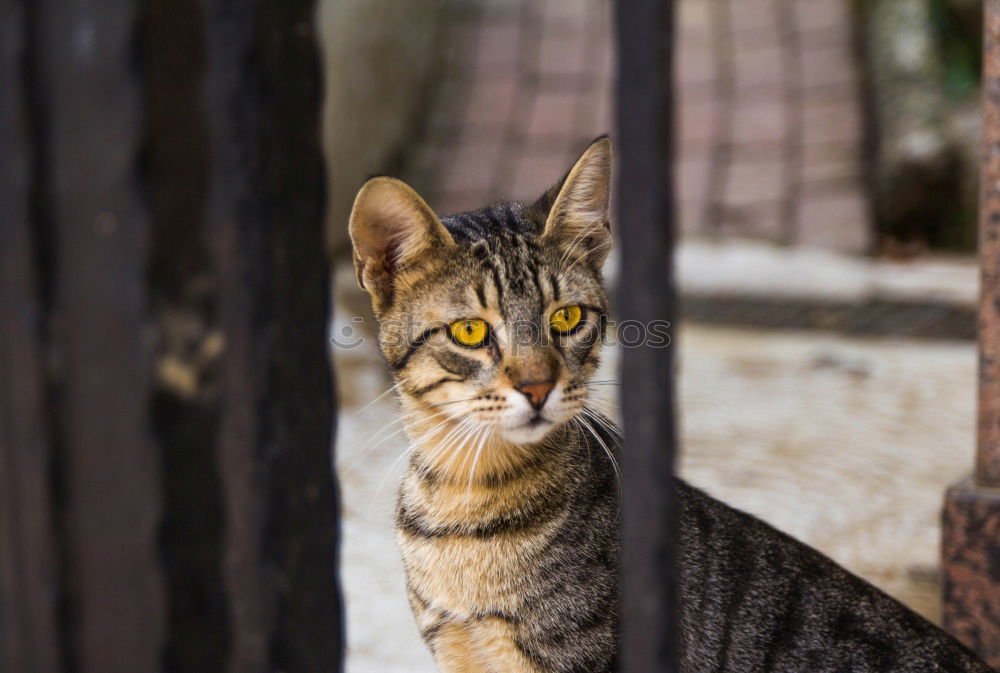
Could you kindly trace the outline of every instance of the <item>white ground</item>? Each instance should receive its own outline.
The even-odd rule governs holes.
[[[933,341],[853,339],[820,333],[769,332],[688,326],[680,333],[680,408],[683,430],[682,474],[690,481],[733,505],[754,513],[816,547],[933,619],[938,615],[939,510],[945,487],[971,469],[973,454],[975,355],[974,344]],[[371,402],[391,385],[385,367],[372,342],[370,317],[361,325],[348,316],[365,314],[367,300],[353,289],[353,273],[340,273],[334,334],[349,324],[368,338],[359,348],[336,351],[341,407],[337,443],[343,514],[342,572],[348,617],[348,673],[431,673],[434,666],[412,623],[403,589],[403,576],[392,532],[392,507],[398,478],[405,466],[404,444],[391,394]],[[617,352],[606,349],[603,379],[615,378]],[[682,269],[681,285],[698,282]]]

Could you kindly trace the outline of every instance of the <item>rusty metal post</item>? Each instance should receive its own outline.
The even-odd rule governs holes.
[[[984,46],[984,143],[985,153],[983,165],[982,208],[979,248],[981,271],[981,290],[979,320],[980,371],[979,376],[978,444],[976,471],[976,483],[984,487],[1000,488],[1000,1],[987,0]]]
[[[672,279],[674,232],[672,74],[673,0],[621,0],[616,4],[618,55],[617,121],[619,164],[616,200],[623,263],[618,302],[621,318],[648,326],[658,320],[676,324],[677,302]],[[627,449],[624,453],[622,593],[622,643],[619,669],[627,673],[673,673],[679,670],[679,620],[676,563],[677,514],[673,476],[677,442],[674,408],[674,375],[672,347],[645,345],[625,349],[622,359],[622,403]]]
[[[995,668],[1000,668],[1000,559],[1000,0],[985,0],[983,97],[984,131],[979,251],[981,270],[981,296],[979,310],[979,363],[977,456],[974,476],[948,489],[943,516],[944,626]]]

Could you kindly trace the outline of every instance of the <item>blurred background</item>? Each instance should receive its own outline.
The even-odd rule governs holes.
[[[679,0],[676,80],[678,84],[676,182],[679,206],[678,276],[684,321],[675,346],[679,348],[683,476],[719,498],[756,514],[821,550],[933,620],[940,619],[939,514],[945,488],[970,471],[974,447],[976,358],[975,321],[978,275],[974,259],[980,137],[981,3],[977,0]],[[373,342],[374,323],[351,266],[345,226],[355,191],[373,173],[406,179],[439,213],[472,208],[500,198],[533,199],[565,172],[590,139],[613,129],[614,48],[611,0],[323,0],[318,23],[325,60],[324,128],[331,196],[327,234],[335,269],[333,341],[351,347],[335,347],[340,407],[337,447],[343,511],[343,578],[348,620],[348,670],[355,673],[434,670],[409,616],[392,528],[392,500],[406,458],[388,374]],[[603,378],[615,378],[617,352],[606,348]],[[613,286],[617,261],[612,254],[607,275]]]

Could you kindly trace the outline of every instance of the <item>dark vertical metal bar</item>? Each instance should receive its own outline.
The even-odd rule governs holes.
[[[983,181],[979,245],[981,273],[981,294],[979,310],[979,344],[980,362],[979,377],[978,444],[976,471],[976,483],[982,486],[1000,488],[1000,4],[995,0],[985,2],[984,57],[984,140]]]
[[[263,319],[258,299],[264,287],[264,232],[268,225],[265,210],[261,148],[262,76],[255,42],[260,3],[235,0],[202,0],[206,58],[203,92],[211,162],[205,232],[217,282],[217,327],[225,345],[219,373],[222,398],[216,447],[223,494],[224,528],[222,571],[230,623],[229,673],[263,673],[268,670],[268,651],[276,598],[262,567],[267,495],[266,472],[258,422],[264,383],[260,365],[267,346],[259,341]]]
[[[218,302],[212,260],[206,247],[204,215],[210,160],[201,91],[205,60],[201,10],[197,0],[144,0],[145,13],[140,41],[147,84],[145,103],[149,140],[147,165],[151,181],[149,198],[152,214],[147,292],[158,337],[155,350],[157,379],[149,418],[162,456],[165,512],[160,535],[162,559],[168,591],[168,634],[163,655],[163,669],[172,673],[225,672],[230,650],[230,612],[222,579],[223,524],[222,489],[216,446],[222,397],[218,361],[225,348],[214,321]]]
[[[303,673],[340,671],[343,646],[340,597],[336,580],[337,504],[331,457],[332,391],[327,342],[329,276],[323,242],[324,180],[319,141],[319,76],[312,0],[201,0],[206,40],[205,114],[212,160],[206,231],[218,285],[217,323],[226,347],[219,366],[223,399],[217,444],[225,515],[223,578],[230,610],[231,649],[228,672],[251,673],[278,670]]]
[[[273,328],[266,402],[272,416],[267,446],[272,446],[268,560],[277,589],[276,621],[271,643],[271,670],[306,673],[336,673],[341,670],[344,647],[341,600],[338,582],[338,501],[332,453],[335,425],[331,351],[327,340],[330,315],[330,268],[324,252],[325,190],[326,182],[321,146],[321,75],[315,25],[315,0],[271,0],[264,5],[260,41],[265,78],[263,116],[267,203],[271,225],[265,247],[271,287],[265,299]]]
[[[160,671],[164,628],[164,601],[157,535],[161,512],[160,461],[147,426],[151,392],[151,342],[144,289],[148,248],[149,216],[140,164],[144,145],[143,78],[135,53],[140,2],[127,0],[87,3],[46,0],[38,4],[38,76],[50,151],[42,160],[51,192],[55,303],[52,336],[60,398],[59,460],[62,471],[63,554],[68,566],[68,630],[73,668],[81,673],[152,673]]]
[[[323,245],[324,182],[319,140],[319,76],[311,0],[110,0],[104,3],[0,0],[0,372],[0,669],[27,673],[197,671],[340,671],[343,645],[340,602],[336,579],[337,505],[330,450],[333,405],[327,343],[329,273]],[[162,565],[169,567],[166,598]]]
[[[648,325],[654,321],[676,322],[677,310],[672,263],[674,238],[672,62],[673,0],[621,0],[616,4],[618,57],[617,112],[618,145],[617,216],[622,255],[618,302],[621,319]],[[623,505],[624,519],[622,582],[623,586],[621,669],[626,673],[674,672],[678,670],[679,624],[676,558],[677,515],[673,474],[677,443],[674,410],[674,374],[672,349],[643,345],[622,351],[622,400],[625,437]]]
[[[45,424],[39,290],[31,235],[30,204],[32,150],[25,92],[27,23],[22,0],[0,0],[0,149],[0,260],[0,670],[28,673],[57,673],[60,655],[56,616],[57,582],[52,525],[51,490],[48,482],[49,436]]]
[[[943,620],[945,628],[974,650],[991,666],[1000,669],[1000,622],[996,608],[1000,603],[1000,571],[996,561],[1000,556],[1000,0],[985,0],[983,101],[984,113],[984,145],[980,223],[981,299],[979,309],[979,387],[977,460],[974,476],[950,488],[946,496],[943,514]]]

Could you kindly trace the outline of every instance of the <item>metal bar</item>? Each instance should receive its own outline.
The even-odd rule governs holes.
[[[330,316],[330,272],[324,239],[326,181],[321,146],[321,75],[315,28],[315,0],[271,0],[264,4],[260,45],[265,81],[262,120],[268,214],[272,221],[265,244],[270,289],[265,299],[273,330],[266,403],[270,411],[270,444],[275,450],[270,464],[269,523],[272,536],[268,549],[268,565],[276,572],[277,618],[272,638],[271,669],[305,673],[336,673],[341,670],[345,643],[338,575],[338,500],[333,458],[333,437],[336,431],[331,350],[327,339]]]
[[[329,273],[323,238],[324,178],[319,137],[320,80],[311,0],[110,0],[104,3],[0,0],[0,324],[0,669],[29,673],[153,673],[161,670],[312,673],[341,671],[343,642],[337,570],[337,499],[330,452],[333,403],[327,344]]]
[[[985,4],[983,100],[984,110],[984,148],[979,248],[981,275],[981,295],[979,311],[979,350],[980,356],[979,383],[978,434],[976,481],[979,485],[1000,489],[1000,0],[988,0]]]
[[[622,259],[618,307],[622,320],[633,320],[647,326],[656,320],[676,324],[677,302],[673,283],[674,203],[672,166],[673,152],[672,59],[674,2],[670,0],[620,0],[616,5],[618,58],[617,117],[619,165],[616,200]],[[620,664],[625,673],[672,673],[679,670],[679,619],[676,562],[677,515],[673,474],[677,443],[674,410],[674,375],[672,347],[662,348],[644,345],[624,350],[622,360],[622,403],[625,438],[623,503],[624,521],[622,572],[622,641]]]
[[[26,60],[28,24],[22,0],[0,0],[0,121],[0,212],[0,670],[28,673],[57,673],[60,659],[56,598],[57,578],[52,525],[51,490],[48,483],[50,444],[46,426],[42,356],[39,340],[41,329],[39,292],[32,237],[30,204],[32,149],[26,99]]]
[[[262,290],[264,260],[262,236],[267,224],[262,188],[260,63],[254,56],[259,4],[225,0],[201,0],[206,61],[202,95],[211,160],[205,230],[207,246],[215,272],[217,303],[216,327],[226,347],[219,364],[221,398],[216,451],[222,489],[224,520],[222,572],[230,623],[230,649],[227,673],[263,673],[269,669],[269,640],[273,626],[275,595],[262,566],[267,504],[267,470],[261,456],[259,417],[263,383],[260,364],[267,351],[255,328],[262,323],[257,302]]]
[[[312,0],[201,0],[206,40],[205,117],[212,160],[206,231],[218,286],[218,328],[226,347],[220,363],[222,397],[218,449],[225,515],[223,578],[230,606],[232,640],[229,673],[260,673],[273,670],[307,673],[340,671],[343,649],[340,595],[336,579],[337,507],[331,454],[332,392],[327,335],[329,273],[323,240],[324,179],[319,139],[320,85]]]
[[[137,0],[79,3],[45,0],[38,5],[38,73],[50,150],[41,160],[51,192],[55,309],[52,345],[58,367],[60,432],[56,447],[64,489],[60,517],[63,522],[72,666],[81,673],[153,673],[161,671],[165,604],[157,538],[161,512],[160,459],[149,431],[151,341],[144,293],[149,223],[141,165],[144,145],[143,76],[136,68],[135,50],[141,3]]]
[[[984,145],[980,229],[981,300],[979,310],[979,349],[980,355],[977,460],[973,477],[951,487],[946,494],[942,523],[943,623],[946,629],[981,656],[990,665],[1000,670],[1000,620],[995,606],[1000,605],[1000,578],[995,560],[1000,557],[1000,0],[985,0],[983,101],[984,115]]]
[[[224,519],[222,482],[216,449],[222,400],[218,361],[224,349],[214,320],[218,307],[217,286],[211,283],[217,268],[206,247],[204,214],[210,162],[201,91],[205,60],[201,10],[197,0],[146,0],[141,44],[146,82],[147,171],[150,176],[151,230],[146,292],[157,334],[155,353],[156,390],[149,416],[162,456],[165,511],[160,533],[162,561],[169,595],[168,636],[163,654],[164,670],[173,673],[225,672],[230,650],[230,605],[222,577]]]

